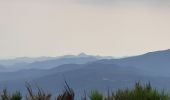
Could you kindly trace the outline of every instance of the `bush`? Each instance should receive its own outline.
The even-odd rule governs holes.
[[[116,91],[114,95],[112,95],[112,99],[109,100],[170,100],[169,96],[163,92],[160,92],[155,89],[152,88],[150,84],[147,84],[143,86],[139,83],[136,83],[134,89],[130,90],[128,89],[122,90],[118,90],[117,93]],[[110,99],[105,99],[108,100]]]
[[[16,92],[12,94],[11,100],[21,100],[22,98],[22,96],[20,92],[16,91]]]
[[[103,100],[103,96],[99,91],[95,90],[96,91],[92,91],[90,95],[90,100]]]
[[[8,89],[4,89],[1,95],[1,100],[21,100],[22,98],[22,97],[21,93],[17,91],[11,95],[10,94],[7,90]]]

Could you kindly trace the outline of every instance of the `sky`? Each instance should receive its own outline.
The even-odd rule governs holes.
[[[168,49],[170,48],[170,0],[0,0],[0,58],[27,57],[50,56],[57,56],[69,54],[78,54],[84,52],[88,54],[97,55],[103,55],[119,57],[124,56],[128,56],[142,54],[146,52]]]

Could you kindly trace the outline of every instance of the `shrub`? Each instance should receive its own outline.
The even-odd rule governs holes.
[[[12,94],[11,100],[21,100],[22,98],[22,96],[20,92],[18,91],[16,91],[16,92]]]
[[[103,100],[103,96],[99,91],[95,90],[96,91],[92,91],[90,95],[90,100]]]
[[[119,91],[115,92],[115,95],[112,95],[112,99],[110,100],[170,100],[169,96],[163,92],[160,92],[153,88],[152,88],[150,84],[147,84],[143,86],[139,83],[136,83],[134,89],[130,90],[129,89],[121,90],[117,90]],[[108,100],[110,99],[105,99]]]
[[[17,91],[15,92],[11,95],[10,94],[7,90],[8,89],[4,89],[2,92],[1,96],[1,100],[21,100],[22,98],[22,97],[21,93]]]

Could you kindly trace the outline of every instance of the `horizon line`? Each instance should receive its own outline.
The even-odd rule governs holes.
[[[10,56],[12,57],[0,58],[0,60],[10,60],[14,59],[29,58],[54,58],[66,56],[80,56],[78,55],[83,54],[89,56],[95,56],[108,57],[112,57],[116,59],[123,58],[131,57],[143,55],[148,53],[157,52],[170,50],[170,48],[168,49],[163,49],[157,50],[149,51],[142,53],[136,54],[132,55],[134,54],[130,55],[119,56],[109,55],[105,55],[95,54],[91,54],[83,52],[78,53],[74,54],[65,54],[61,55],[49,56],[42,56],[44,55],[40,56],[18,56],[14,57]]]

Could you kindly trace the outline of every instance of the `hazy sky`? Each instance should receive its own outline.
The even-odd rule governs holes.
[[[27,56],[31,57],[42,56],[55,56],[67,54],[77,54],[83,52],[90,54],[94,54],[116,56],[126,56],[139,54],[151,51],[166,49],[170,48],[170,0],[0,0],[0,58],[18,57]]]

